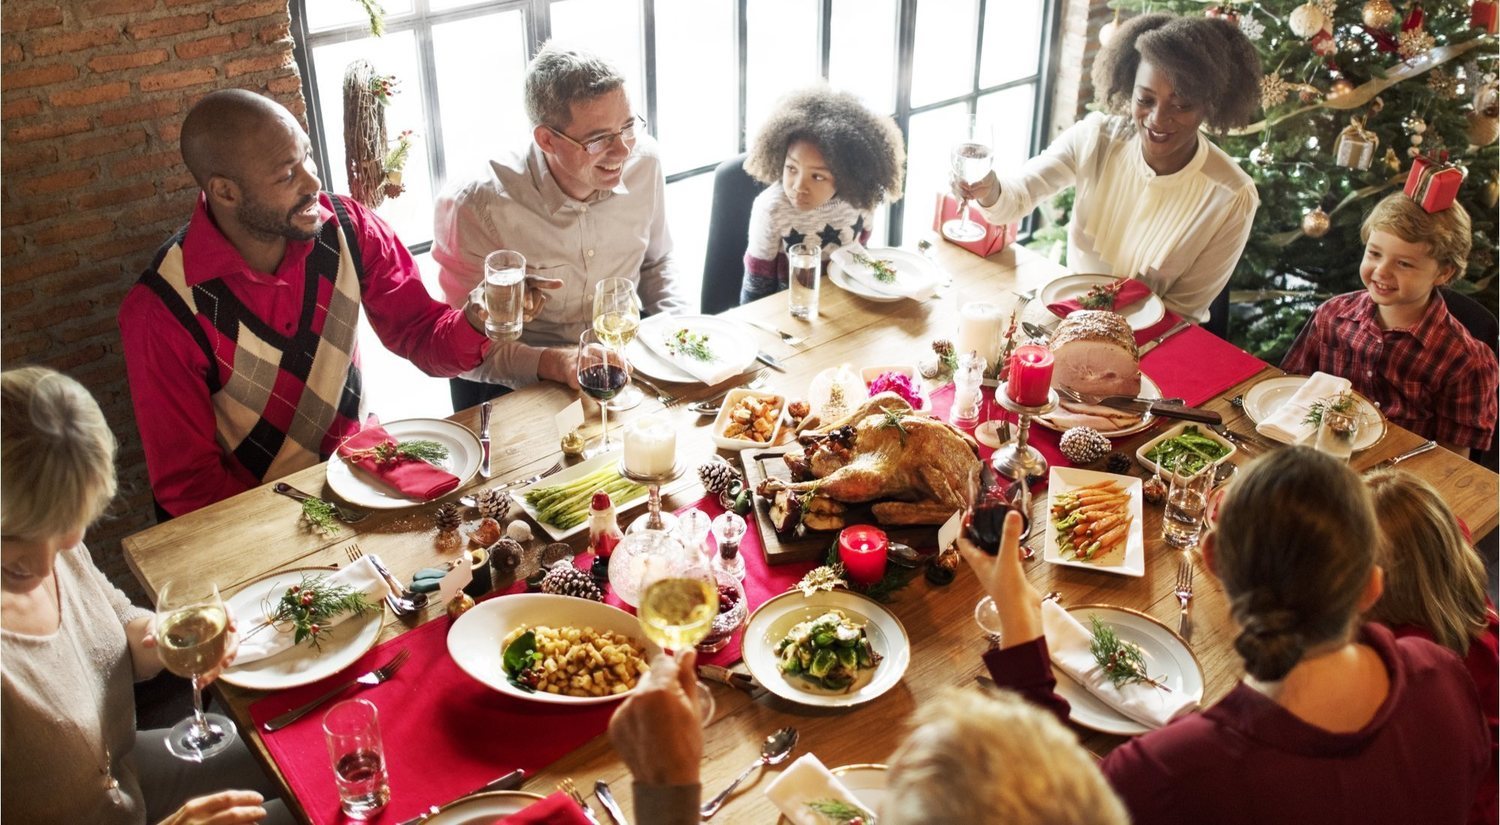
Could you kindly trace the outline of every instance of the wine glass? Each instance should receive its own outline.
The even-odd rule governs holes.
[[[200,762],[226,749],[235,741],[236,731],[231,721],[222,715],[205,713],[202,708],[201,678],[216,668],[223,659],[229,639],[228,614],[216,585],[202,586],[187,582],[168,582],[162,588],[157,601],[156,620],[157,649],[164,666],[173,673],[191,680],[193,691],[194,714],[173,727],[166,738],[167,749],[176,757],[189,761]]]
[[[640,303],[634,282],[625,278],[613,277],[599,281],[594,290],[592,325],[600,340],[623,357],[626,347],[635,338],[640,322]],[[607,404],[611,410],[620,411],[631,409],[639,404],[644,395],[632,384],[628,384]]]
[[[967,491],[969,510],[964,520],[964,529],[966,536],[988,554],[995,555],[999,553],[1004,521],[1009,511],[1016,510],[1022,515],[1023,525],[1020,540],[1024,542],[1030,535],[1030,512],[1031,498],[1029,488],[1023,483],[1017,483],[995,472],[986,462],[971,474]],[[989,635],[996,636],[1000,635],[999,614],[992,597],[986,595],[976,605],[974,616],[977,624]],[[1023,543],[1021,548],[1023,558],[1029,558],[1032,553]]]
[[[580,388],[591,397],[600,402],[602,433],[599,443],[587,454],[592,455],[609,451],[614,445],[609,436],[608,423],[608,408],[605,402],[614,397],[628,380],[627,365],[622,354],[603,342],[594,330],[586,330],[580,336],[577,365],[577,375]]]
[[[694,647],[710,633],[719,611],[718,582],[711,570],[708,558],[697,550],[688,548],[674,538],[663,534],[644,561],[637,614],[644,635],[667,651],[684,650]],[[705,725],[712,718],[715,702],[706,686],[697,682],[701,720]]]
[[[991,171],[993,139],[992,128],[988,121],[975,115],[968,115],[959,139],[954,144],[951,155],[952,173],[957,180],[970,185],[979,183]],[[966,198],[961,200],[958,217],[943,223],[942,232],[945,237],[958,242],[972,242],[985,238],[985,229],[969,220],[969,202]]]

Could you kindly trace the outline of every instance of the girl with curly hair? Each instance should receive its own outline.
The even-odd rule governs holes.
[[[1253,46],[1235,25],[1222,19],[1183,17],[1157,13],[1136,17],[1123,24],[1096,58],[1091,72],[1101,110],[1074,125],[1012,177],[998,178],[993,172],[976,185],[954,181],[955,194],[975,200],[993,223],[1009,223],[1029,213],[1039,203],[1066,187],[1076,186],[1077,194],[1069,234],[1068,264],[1073,271],[1137,278],[1147,284],[1174,312],[1200,323],[1207,320],[1209,306],[1229,279],[1245,246],[1259,201],[1253,180],[1199,130],[1201,126],[1220,133],[1251,122],[1259,106],[1260,61]]]
[[[794,92],[781,100],[752,143],[743,167],[750,176],[769,185],[753,202],[740,301],[746,303],[787,288],[788,270],[786,248],[805,241],[820,242],[824,261],[840,246],[868,239],[874,209],[883,201],[900,199],[905,153],[900,132],[890,118],[872,112],[855,95],[818,86]]]

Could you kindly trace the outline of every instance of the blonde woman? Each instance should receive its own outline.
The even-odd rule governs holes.
[[[1491,738],[1491,766],[1470,818],[1471,823],[1493,823],[1500,819],[1500,789],[1496,786],[1500,764],[1500,655],[1500,620],[1486,594],[1487,580],[1482,560],[1465,539],[1457,519],[1436,489],[1426,482],[1401,470],[1387,469],[1366,475],[1385,540],[1379,546],[1378,557],[1387,574],[1385,592],[1367,617],[1388,625],[1397,637],[1413,636],[1434,641],[1462,656],[1479,692]]]
[[[271,787],[242,744],[201,764],[179,761],[165,750],[165,731],[136,731],[132,681],[150,678],[163,668],[155,645],[153,613],[136,606],[97,569],[82,541],[85,529],[101,515],[115,494],[115,439],[91,395],[73,379],[47,369],[30,367],[0,372],[0,595],[0,674],[4,674],[0,698],[0,818],[7,822],[137,825],[150,821],[171,825],[225,825],[262,821],[290,821],[279,803],[262,807],[263,795],[255,790],[210,791],[231,787]],[[221,667],[232,659],[235,645],[231,642]]]

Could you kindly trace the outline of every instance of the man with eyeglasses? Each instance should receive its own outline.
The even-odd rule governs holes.
[[[495,342],[481,366],[451,381],[454,409],[462,409],[542,379],[577,387],[576,354],[579,335],[591,325],[594,286],[606,278],[622,277],[635,281],[644,314],[680,311],[687,306],[674,271],[665,211],[663,170],[642,120],[634,114],[619,71],[598,56],[545,43],[527,69],[525,98],[534,138],[526,151],[501,153],[480,176],[453,186],[437,200],[433,255],[440,268],[440,283],[451,306],[462,306],[482,280],[485,255],[499,248],[517,250],[526,257],[528,274],[527,319],[519,341]]]

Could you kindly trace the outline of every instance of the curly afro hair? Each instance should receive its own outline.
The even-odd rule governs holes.
[[[788,147],[800,139],[815,144],[833,172],[838,197],[860,210],[872,210],[884,200],[894,201],[900,199],[906,152],[901,134],[892,119],[872,112],[854,95],[821,85],[790,93],[780,101],[751,144],[744,165],[747,174],[768,185],[780,181]]]
[[[1187,17],[1160,13],[1137,16],[1123,23],[1096,58],[1091,71],[1097,99],[1106,110],[1118,114],[1128,112],[1138,67],[1143,58],[1168,76],[1178,96],[1201,107],[1206,125],[1218,134],[1251,123],[1260,107],[1259,84],[1263,69],[1254,47],[1236,25],[1223,19]]]

